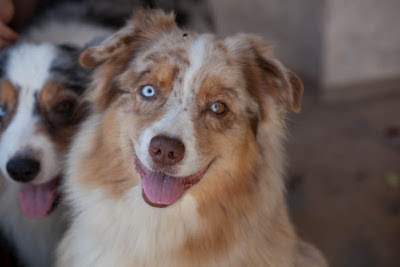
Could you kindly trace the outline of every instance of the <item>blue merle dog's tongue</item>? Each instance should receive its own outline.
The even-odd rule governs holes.
[[[52,210],[58,191],[58,179],[53,179],[53,180],[44,184],[34,185],[29,183],[21,185],[18,197],[21,210],[27,218],[38,219],[45,217]]]

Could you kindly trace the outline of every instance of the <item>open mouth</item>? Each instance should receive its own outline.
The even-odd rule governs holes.
[[[18,198],[21,210],[26,217],[33,219],[39,219],[44,217],[48,215],[53,209],[56,206],[58,193],[59,193],[58,186],[61,180],[60,176],[59,176],[46,183],[37,185],[31,183],[27,183],[21,184],[20,189],[18,194]]]
[[[192,175],[184,177],[175,177],[167,174],[163,172],[152,171],[145,167],[136,156],[135,164],[136,170],[140,175],[142,179],[142,194],[145,202],[152,206],[157,207],[166,207],[176,202],[182,195],[184,191],[196,184],[201,180],[211,164],[211,163],[198,172]]]

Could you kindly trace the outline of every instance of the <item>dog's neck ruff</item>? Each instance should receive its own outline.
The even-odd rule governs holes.
[[[145,202],[152,206],[157,207],[166,207],[173,204],[183,195],[184,191],[196,184],[201,180],[211,164],[209,164],[198,172],[192,175],[184,177],[177,177],[171,176],[162,172],[152,171],[144,166],[138,158],[136,158],[135,162],[136,172],[141,175],[142,181],[142,194]]]

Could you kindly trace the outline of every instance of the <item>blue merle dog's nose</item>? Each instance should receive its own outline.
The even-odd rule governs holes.
[[[40,162],[37,160],[33,158],[27,157],[14,157],[7,162],[6,168],[8,173],[13,180],[20,182],[30,182],[36,177],[40,170]]]

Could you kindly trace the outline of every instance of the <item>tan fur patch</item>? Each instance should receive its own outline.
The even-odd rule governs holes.
[[[177,72],[177,68],[165,61],[161,61],[154,65],[154,66],[151,70],[147,70],[139,74],[136,74],[135,70],[130,70],[123,75],[121,80],[121,84],[123,89],[136,93],[140,93],[141,86],[147,85],[151,85],[162,91],[161,94],[167,96],[171,90],[173,82]]]
[[[196,236],[189,236],[185,245],[185,251],[192,257],[197,254],[202,254],[201,257],[209,257],[217,251],[226,251],[236,238],[234,233],[241,229],[234,229],[236,225],[225,221],[228,219],[234,221],[253,218],[261,203],[257,203],[257,196],[254,192],[258,190],[257,178],[253,172],[259,154],[255,147],[249,149],[246,144],[242,144],[236,149],[236,153],[232,155],[228,165],[224,165],[224,159],[217,158],[215,162],[215,166],[211,166],[208,174],[201,183],[191,189],[190,194],[197,200],[199,208],[198,212],[203,218],[207,224],[204,228],[204,232]],[[226,143],[217,141],[212,144],[216,151],[224,151]],[[212,199],[215,205],[210,205],[210,199]],[[207,244],[204,248],[198,244]],[[254,141],[248,143],[252,146]],[[253,138],[249,135],[249,141]],[[242,158],[246,158],[244,163]]]
[[[66,99],[77,100],[77,94],[69,90],[66,90],[65,87],[63,80],[57,79],[52,79],[54,80],[47,81],[40,93],[39,96],[39,102],[41,109],[46,110],[50,110],[56,103]]]
[[[289,77],[290,83],[293,89],[293,94],[292,99],[289,104],[289,109],[295,112],[299,112],[301,109],[301,105],[304,88],[301,79],[294,73],[290,71],[289,72]]]
[[[80,182],[91,188],[101,187],[107,189],[106,190],[112,197],[119,198],[128,190],[139,183],[137,177],[131,174],[134,166],[134,162],[123,160],[121,160],[121,156],[125,153],[119,145],[120,131],[119,121],[115,119],[117,116],[115,111],[111,110],[104,115],[104,120],[97,130],[96,136],[94,141],[94,145],[88,155],[86,160],[85,167],[82,171],[82,178]],[[128,143],[126,148],[130,153],[131,149],[131,144]]]

